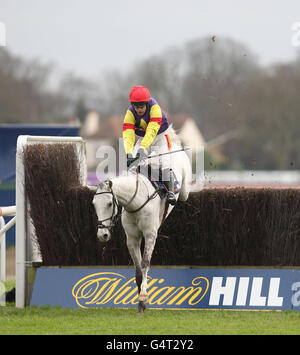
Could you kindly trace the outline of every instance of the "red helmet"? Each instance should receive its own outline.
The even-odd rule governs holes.
[[[129,96],[130,100],[128,101],[133,102],[147,102],[149,101],[151,96],[149,91],[147,87],[143,86],[134,86],[131,91]]]

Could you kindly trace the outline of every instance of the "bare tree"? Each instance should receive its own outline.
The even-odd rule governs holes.
[[[54,67],[52,64],[45,64],[36,59],[32,60],[25,60],[20,57],[13,56],[3,47],[0,51],[0,122],[41,122],[58,121],[62,119],[62,114],[65,103],[64,97],[55,92],[51,91],[48,85],[50,76]]]

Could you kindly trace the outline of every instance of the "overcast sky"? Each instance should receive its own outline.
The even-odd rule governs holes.
[[[219,42],[226,37],[241,41],[249,47],[263,64],[293,60],[299,48],[292,45],[292,36],[298,34],[290,28],[296,22],[300,22],[300,0],[294,0],[154,0],[0,0],[0,22],[5,23],[7,35],[7,46],[13,53],[29,58],[39,57],[45,61],[52,61],[63,71],[74,71],[82,75],[95,76],[106,69],[127,68],[137,60],[159,53],[169,46],[180,46],[188,41],[208,35],[216,35]]]

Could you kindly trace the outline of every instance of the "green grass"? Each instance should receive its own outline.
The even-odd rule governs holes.
[[[135,309],[122,310],[109,308],[84,310],[80,309],[66,309],[58,307],[29,307],[25,309],[18,309],[10,306],[0,308],[0,334],[76,334],[131,335],[187,335],[210,334],[300,334],[300,314],[292,311],[282,312],[244,312],[222,311],[169,311],[149,310],[142,316],[138,315]]]
[[[114,309],[110,308],[92,309],[69,309],[58,307],[28,307],[24,309],[16,309],[13,304],[8,304],[4,307],[0,307],[0,334],[92,334],[115,335],[189,335],[212,334],[255,334],[259,335],[274,334],[300,334],[300,312],[287,311],[281,312],[260,312],[216,311],[194,311],[148,310],[142,316],[138,315],[136,309]],[[5,285],[10,290],[11,283]]]

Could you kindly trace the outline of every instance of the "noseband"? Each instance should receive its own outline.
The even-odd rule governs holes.
[[[115,216],[116,207],[118,210],[118,204],[114,194],[112,190],[111,191],[107,191],[95,193],[95,195],[99,195],[108,193],[112,195],[113,199],[113,208],[111,217],[109,217],[103,220],[98,220],[97,224],[97,228],[99,229],[103,229],[105,228],[110,230],[111,229],[114,227],[117,217],[117,213]],[[111,220],[111,224],[108,226],[107,226],[102,223],[108,220]]]

